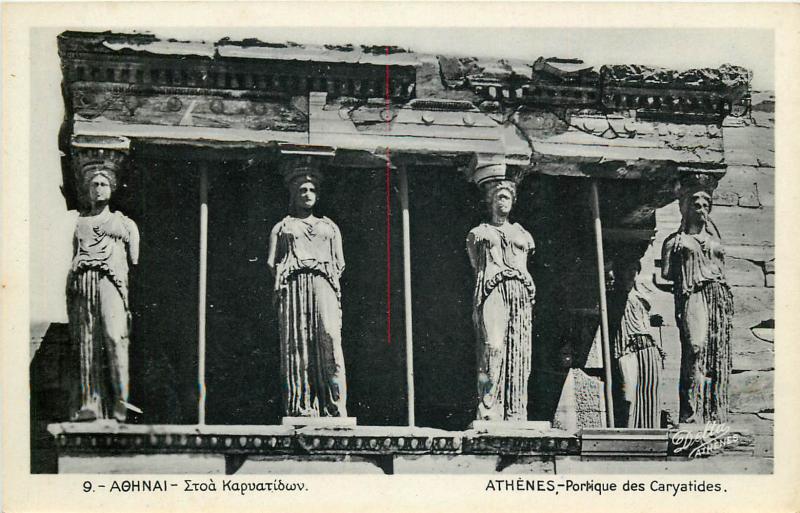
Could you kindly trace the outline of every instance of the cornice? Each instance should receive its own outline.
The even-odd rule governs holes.
[[[325,91],[329,100],[348,98],[363,101],[373,98],[388,98],[392,104],[404,104],[412,100],[449,100],[467,105],[453,110],[505,111],[529,107],[606,114],[635,112],[639,119],[689,124],[720,124],[725,117],[745,115],[749,109],[750,71],[728,64],[716,69],[669,70],[638,65],[605,65],[596,70],[575,59],[537,59],[532,62],[434,56],[412,53],[393,47],[314,46],[289,43],[267,43],[256,40],[204,42],[161,40],[152,35],[132,34],[64,32],[59,38],[59,49],[66,88],[74,95],[74,91],[127,91],[136,96],[186,93],[207,96],[267,98],[284,98]]]

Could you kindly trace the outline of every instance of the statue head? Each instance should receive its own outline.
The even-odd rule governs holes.
[[[111,199],[111,195],[116,191],[118,183],[117,176],[117,169],[112,165],[106,162],[90,163],[83,166],[80,175],[80,194],[82,202],[85,206],[91,206],[100,203],[106,203]]]
[[[689,227],[694,227],[709,230],[709,225],[713,226],[710,216],[712,208],[712,193],[719,179],[709,174],[687,173],[680,177],[675,184],[675,191],[678,198],[682,219],[681,228],[685,230]]]
[[[302,169],[286,177],[286,183],[290,193],[290,208],[293,210],[311,210],[316,205],[319,195],[319,185],[321,181],[321,177],[317,172],[307,169]]]
[[[117,188],[127,167],[127,146],[129,142],[124,138],[114,138],[109,142],[104,137],[97,138],[81,136],[74,136],[72,144],[73,167],[78,198],[81,208],[91,208],[99,203],[107,203]]]
[[[625,260],[627,261],[622,261],[615,265],[615,277],[622,291],[627,292],[631,291],[635,287],[636,280],[641,271],[641,264],[639,260]]]
[[[700,226],[708,224],[712,206],[711,194],[704,190],[691,190],[682,195],[680,199],[680,208],[684,224],[694,224]]]
[[[504,179],[500,179],[487,182],[482,185],[484,189],[484,202],[486,203],[489,213],[493,216],[498,215],[502,217],[507,217],[510,213],[516,200],[517,194],[517,187],[515,181]]]

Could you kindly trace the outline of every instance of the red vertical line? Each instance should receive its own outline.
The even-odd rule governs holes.
[[[387,344],[391,345],[391,228],[390,224],[391,210],[391,197],[390,193],[391,181],[391,173],[390,152],[388,144],[386,150],[386,163],[385,182],[386,200],[386,260],[387,304],[386,308],[387,324]],[[389,55],[389,48],[387,45],[386,52],[387,62],[385,68],[385,91],[386,129],[388,133],[391,127],[390,94],[390,71],[388,59]]]

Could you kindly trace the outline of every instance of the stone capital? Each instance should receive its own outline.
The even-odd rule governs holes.
[[[499,154],[493,154],[489,155],[475,153],[468,164],[462,169],[468,181],[472,182],[478,185],[493,180],[506,178],[506,174],[507,170],[505,160],[505,155]]]
[[[278,146],[278,170],[283,177],[284,181],[287,185],[299,176],[304,175],[310,175],[320,179],[322,175],[321,170],[324,165],[331,162],[336,155],[335,148],[324,146],[282,144]]]
[[[470,164],[464,170],[467,179],[479,186],[497,180],[511,180],[518,184],[532,171],[532,167],[526,161],[523,165],[519,165],[512,159],[510,163],[506,155],[501,154],[493,155],[485,155],[477,154]]]
[[[695,192],[703,191],[711,195],[718,184],[719,177],[708,173],[704,173],[678,168],[679,176],[675,181],[674,188],[675,198],[680,199]]]
[[[117,172],[121,170],[130,152],[130,141],[127,137],[115,136],[97,136],[75,135],[70,142],[74,171],[79,174],[86,165],[104,165],[112,168]]]
[[[88,174],[101,170],[114,182],[114,189],[123,178],[127,167],[130,148],[130,141],[127,137],[115,136],[97,136],[73,135],[70,141],[70,164],[71,170],[70,177],[74,182],[72,189],[75,193],[74,199],[82,203],[82,183]]]

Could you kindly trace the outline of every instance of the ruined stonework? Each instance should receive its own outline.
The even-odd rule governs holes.
[[[584,428],[596,428],[607,427],[605,419],[606,411],[603,390],[604,385],[600,379],[589,375],[579,369],[571,369],[567,377],[553,422],[554,427],[570,432],[576,432]]]
[[[728,279],[732,289],[737,312],[733,319],[732,334],[732,373],[730,387],[731,423],[749,426],[756,437],[755,453],[760,456],[772,456],[772,435],[774,407],[773,393],[775,360],[774,343],[775,210],[774,95],[769,92],[754,93],[751,117],[739,120],[729,119],[723,126],[728,174],[719,182],[718,196],[731,198],[731,192],[739,195],[736,203],[715,198],[716,217],[728,236]]]

